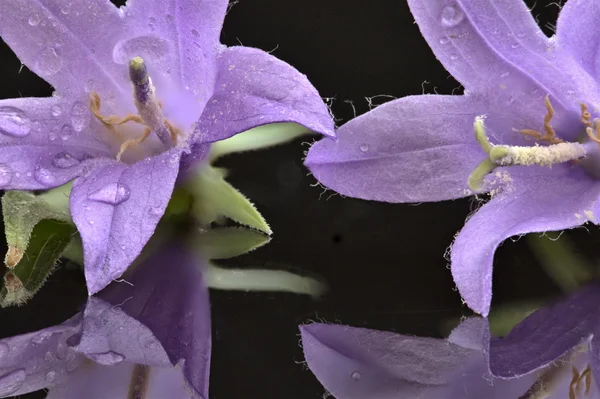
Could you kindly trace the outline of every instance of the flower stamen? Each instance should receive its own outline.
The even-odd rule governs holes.
[[[520,130],[514,129],[513,130],[522,134],[533,137],[537,140],[544,141],[554,144],[563,143],[564,141],[556,136],[556,134],[551,124],[551,120],[554,116],[555,112],[552,106],[548,94],[544,100],[547,112],[544,118],[544,127],[545,135],[535,130],[531,129],[524,129]]]
[[[124,124],[131,121],[146,125],[142,119],[139,115],[129,114],[122,118],[116,115],[112,115],[106,116],[100,113],[101,105],[101,100],[99,94],[94,91],[90,95],[90,101],[89,108],[92,113],[99,121],[105,125],[110,132],[118,136],[122,141],[124,136],[113,126]]]
[[[591,389],[592,377],[592,373],[589,364],[580,375],[576,367],[573,366],[572,370],[573,376],[571,382],[569,386],[569,399],[576,399],[579,394],[581,390],[582,383],[585,382],[585,387],[584,394],[587,395]]]

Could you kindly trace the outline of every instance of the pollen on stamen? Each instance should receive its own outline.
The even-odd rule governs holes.
[[[542,146],[536,145],[531,147],[521,146],[496,146],[490,153],[490,158],[496,163],[501,166],[507,166],[518,165],[527,166],[536,165],[549,167],[556,164],[564,163],[585,157],[586,151],[584,145],[577,143],[560,143],[547,146]]]

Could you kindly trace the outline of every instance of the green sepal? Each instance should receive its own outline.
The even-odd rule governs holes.
[[[13,268],[5,273],[4,280],[4,285],[0,291],[0,306],[4,307],[23,304],[36,293],[50,275],[64,250],[76,232],[76,228],[70,223],[48,220],[43,220],[36,224],[30,235],[29,244],[20,262]]]
[[[2,198],[2,206],[8,250],[5,259],[5,264],[12,269],[18,264],[26,250],[34,227],[43,220],[54,220],[63,222],[72,223],[69,208],[69,196],[71,189],[71,183],[45,192],[39,195],[23,191],[7,191]]]
[[[244,228],[228,227],[223,228],[217,228],[209,230],[202,230],[192,236],[191,243],[192,247],[196,249],[208,259],[229,259],[252,251],[266,244],[270,241],[270,237],[256,231]]]
[[[259,126],[244,132],[238,134],[230,138],[213,143],[211,147],[209,158],[211,162],[220,157],[228,154],[261,149],[283,144],[303,135],[313,133],[310,129],[298,124],[289,122],[291,123],[275,123]]]
[[[193,197],[193,203],[191,209],[198,222],[203,225],[208,225],[213,222],[219,221],[221,217],[226,217],[234,221],[263,232],[270,235],[272,231],[266,221],[251,202],[242,194],[232,186],[224,180],[225,171],[223,169],[215,168],[209,165],[204,165],[195,172],[185,184]]]

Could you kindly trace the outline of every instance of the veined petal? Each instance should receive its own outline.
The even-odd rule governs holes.
[[[108,0],[93,1],[79,0],[66,2],[61,0],[13,0],[0,3],[0,35],[13,50],[23,63],[53,86],[64,97],[85,97],[86,84],[89,89],[102,88],[106,96],[119,96],[124,93],[130,98],[128,81],[119,77],[127,78],[127,74],[118,74],[119,69],[124,67],[113,62],[113,48],[123,33],[124,26],[120,11]]]
[[[127,362],[110,366],[101,365],[91,362],[87,363],[73,372],[65,383],[50,389],[47,399],[79,399],[83,398],[90,399],[125,398],[162,399],[166,398],[181,399],[194,399],[185,384],[181,370],[175,367],[164,368],[150,367],[143,367]],[[131,396],[133,392],[144,396]],[[137,383],[138,391],[133,390]]]
[[[196,127],[193,139],[196,143],[208,143],[222,140],[255,127],[271,123],[286,122],[294,122],[304,126],[311,130],[331,137],[335,137],[333,121],[326,106],[315,89],[305,76],[288,64],[261,50],[246,47],[236,46],[222,49],[218,61],[218,75],[214,94],[208,102]]]
[[[67,378],[68,373],[78,366],[81,360],[75,354],[73,350],[69,349],[66,343],[67,339],[81,330],[79,314],[61,325],[51,327],[35,332],[2,339],[0,343],[0,353],[2,360],[0,367],[0,397],[4,397],[24,394],[45,388],[60,382]]]
[[[439,201],[472,195],[467,185],[469,175],[486,156],[474,136],[473,123],[476,116],[484,113],[487,107],[473,96],[449,96],[426,95],[407,97],[384,104],[371,111],[348,122],[338,129],[338,141],[323,139],[310,148],[305,164],[322,184],[335,191],[351,197],[388,202],[406,202]]]
[[[515,114],[536,119],[529,119],[541,125],[541,119],[545,113],[542,99],[549,93],[556,112],[556,118],[552,121],[560,133],[563,127],[572,127],[574,121],[566,110],[578,117],[579,101],[588,101],[595,104],[600,100],[597,82],[563,52],[557,50],[541,31],[522,0],[409,0],[409,5],[423,35],[437,57],[451,74],[469,91],[489,94],[491,100],[500,104],[511,103]],[[563,139],[572,139],[563,132]]]
[[[416,397],[430,397],[429,392],[442,385],[450,383],[476,352],[440,339],[412,337],[389,332],[343,326],[314,323],[300,327],[304,354],[309,367],[326,389],[339,399],[390,399]]]
[[[563,5],[558,17],[556,35],[556,43],[560,50],[570,54],[590,75],[597,78],[600,72],[600,55],[598,52],[600,45],[600,32],[597,28],[600,17],[600,3],[594,0],[570,0]]]
[[[80,177],[74,182],[70,200],[70,208],[73,219],[81,235],[83,244],[86,280],[89,294],[96,293],[122,274],[141,251],[151,236],[169,201],[177,177],[181,152],[179,147],[131,165],[111,161],[98,161],[87,175]]]
[[[600,285],[595,283],[578,291],[567,299],[541,308],[529,316],[515,327],[503,339],[493,339],[490,343],[490,369],[493,375],[502,378],[514,378],[538,370],[551,364],[578,345],[584,342],[597,331],[599,326],[598,307],[600,300]]]
[[[508,182],[501,193],[484,205],[468,220],[452,245],[451,256],[451,270],[456,284],[462,297],[470,308],[484,316],[488,314],[492,295],[492,267],[495,249],[506,239],[512,236],[534,232],[542,232],[568,229],[582,224],[589,220],[594,222],[599,214],[597,209],[600,186],[592,179],[584,175],[581,170],[574,169],[564,166],[554,166],[551,170],[538,167],[511,168],[511,178],[505,177]]]
[[[131,56],[141,55],[145,60],[161,95],[181,96],[181,91],[187,88],[194,97],[190,108],[196,110],[196,119],[200,115],[202,108],[213,92],[217,70],[217,54],[220,47],[219,38],[228,3],[228,0],[161,0],[148,2],[143,0],[129,0],[124,9],[125,18],[130,29],[129,38]],[[169,85],[161,86],[161,79],[169,80],[174,91],[169,93]],[[182,107],[181,100],[177,105]],[[159,74],[151,73],[158,70]],[[167,107],[168,102],[164,102]]]
[[[92,136],[96,131],[83,130],[83,125],[79,123],[84,120],[84,116],[80,115],[82,119],[72,119],[72,110],[79,105],[56,97],[47,98],[24,98],[0,100],[0,189],[41,190],[59,186],[71,180],[80,174],[86,159],[110,156],[110,148]]]
[[[125,312],[149,328],[162,345],[174,366],[183,360],[183,374],[190,387],[202,398],[207,399],[209,379],[211,347],[211,327],[208,291],[202,279],[201,271],[204,261],[193,257],[183,246],[175,242],[171,242],[163,250],[149,257],[126,276],[127,280],[132,286],[125,284],[112,284],[101,293],[100,297],[113,305],[118,305]]]

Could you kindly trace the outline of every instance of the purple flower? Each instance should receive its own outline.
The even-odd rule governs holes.
[[[600,366],[599,345],[600,319],[597,305],[600,298],[600,285],[591,285],[564,301],[536,311],[513,329],[506,337],[490,339],[487,320],[479,318],[467,319],[445,339],[422,338],[381,331],[318,323],[300,326],[305,357],[309,367],[326,389],[337,399],[395,399],[412,398],[435,399],[513,399],[527,399],[600,398]]]
[[[108,1],[17,0],[1,3],[0,8],[0,35],[25,65],[52,85],[56,91],[51,98],[21,98],[0,100],[0,189],[39,190],[59,186],[75,178],[71,198],[71,213],[83,240],[88,290],[92,295],[123,273],[147,242],[164,212],[180,170],[203,158],[211,143],[261,125],[278,122],[295,122],[322,134],[333,135],[333,124],[326,107],[306,77],[287,64],[260,50],[241,46],[227,48],[218,42],[228,0],[129,1],[125,7],[117,8]]]
[[[423,35],[442,64],[465,88],[464,96],[420,95],[394,100],[340,127],[338,142],[322,140],[310,149],[306,164],[321,183],[342,194],[365,199],[399,203],[450,200],[478,193],[489,193],[491,199],[468,220],[452,246],[450,257],[452,274],[460,292],[469,307],[483,315],[488,315],[491,299],[492,266],[495,249],[508,237],[527,233],[567,229],[589,222],[597,223],[600,167],[598,146],[600,125],[595,119],[600,98],[597,49],[600,44],[597,22],[600,17],[600,3],[594,0],[569,0],[559,15],[556,35],[548,39],[541,31],[522,0],[408,0],[409,5]]]
[[[175,398],[208,398],[209,371],[211,347],[211,330],[208,292],[202,280],[200,269],[204,266],[178,245],[174,245],[168,250],[150,258],[132,271],[126,282],[114,283],[101,292],[98,297],[90,297],[84,311],[62,324],[33,333],[7,338],[0,340],[0,397],[18,395],[49,387],[49,398]]]

